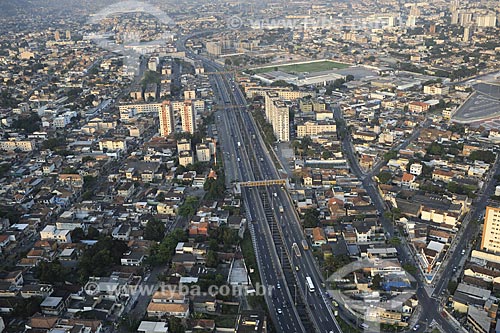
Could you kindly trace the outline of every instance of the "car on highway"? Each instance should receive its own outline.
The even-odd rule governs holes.
[[[421,325],[417,324],[413,327],[413,331],[417,331],[420,327],[420,326]]]
[[[278,314],[282,314],[283,313],[281,308],[277,308],[277,312]]]
[[[277,289],[281,289],[281,287],[280,283],[277,283],[276,286]]]

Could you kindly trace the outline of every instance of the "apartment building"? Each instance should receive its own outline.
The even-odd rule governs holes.
[[[328,122],[315,122],[309,121],[297,126],[297,137],[302,138],[306,136],[314,136],[319,134],[328,133],[336,133],[336,124]]]
[[[159,111],[160,133],[160,135],[164,137],[168,136],[172,133],[173,133],[175,128],[174,117],[174,112],[172,104],[170,101],[164,101]]]
[[[180,112],[181,123],[182,127],[182,131],[187,133],[194,134],[194,133],[196,129],[196,112],[192,101],[190,100],[186,100]]]
[[[500,252],[500,207],[495,207],[488,206],[486,209],[484,221],[483,231],[481,245],[481,249],[491,252],[497,253]]]

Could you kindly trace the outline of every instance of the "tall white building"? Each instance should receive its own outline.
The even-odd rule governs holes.
[[[170,134],[174,132],[175,125],[174,120],[174,110],[171,102],[169,101],[164,101],[160,110],[159,111],[160,131],[160,135],[165,137],[170,135]]]
[[[190,100],[186,100],[183,107],[180,111],[180,115],[182,127],[182,131],[194,134],[194,133],[196,129],[196,114],[194,106],[192,101]]]
[[[486,14],[488,15],[483,15],[476,17],[476,23],[478,27],[495,27],[496,25],[497,19],[496,15],[492,14]]]
[[[290,139],[289,128],[290,130],[289,121],[289,107],[282,101],[275,101],[274,104],[273,120],[272,125],[273,125],[274,133],[276,137],[279,141],[289,141]]]
[[[276,137],[279,141],[290,141],[289,128],[289,108],[283,101],[279,95],[275,92],[267,92],[265,96],[265,113],[267,121],[272,125],[274,133]]]

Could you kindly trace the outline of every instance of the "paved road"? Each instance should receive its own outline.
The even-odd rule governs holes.
[[[284,276],[269,227],[265,225],[266,215],[259,193],[248,189],[243,189],[243,196],[249,221],[259,221],[259,223],[249,225],[252,234],[262,282],[270,290],[265,296],[275,328],[280,332],[305,332],[296,309],[293,303],[291,294],[283,277]],[[219,141],[221,142],[225,157],[225,170],[228,170],[228,176],[231,180],[246,181],[253,181],[255,177],[251,162],[252,157],[249,153],[245,144],[248,139],[242,131],[234,108],[229,107],[216,113],[219,129]],[[231,99],[232,83],[226,75],[210,75],[214,88],[222,101]],[[242,107],[246,107],[246,103],[241,103]],[[217,67],[211,70],[216,71]]]
[[[452,278],[455,268],[459,266],[462,259],[461,251],[466,248],[476,234],[477,224],[472,223],[468,223],[465,228],[461,233],[462,238],[456,237],[461,240],[456,242],[456,247],[447,263],[443,264],[442,272],[433,294],[429,296],[424,287],[428,286],[420,272],[416,277],[418,282],[417,296],[419,300],[422,310],[419,323],[421,328],[417,331],[423,332],[428,324],[434,321],[446,332],[456,332],[456,328],[445,319],[441,314],[442,302],[440,297],[447,286],[448,281]],[[362,180],[362,183],[376,208],[381,212],[385,211],[386,207],[377,189],[372,177],[385,164],[381,163],[377,167],[377,169],[365,174],[359,166],[358,160],[351,141],[350,135],[346,135],[342,142],[342,147],[348,158],[350,163],[351,171]],[[488,199],[494,191],[495,187],[490,176],[487,180],[488,184],[484,192],[479,198],[473,208],[470,219],[475,219],[484,212]],[[414,259],[410,253],[407,246],[397,246],[400,261],[406,263],[414,263]],[[422,127],[418,129],[406,140],[400,145],[399,149],[403,149],[413,140],[417,138],[421,128],[431,125],[428,119]],[[394,226],[392,222],[381,215],[380,220],[384,228],[390,235],[394,235]],[[497,160],[493,168],[492,174],[500,174],[499,160]],[[339,109],[335,109],[335,115],[336,119],[343,119]]]

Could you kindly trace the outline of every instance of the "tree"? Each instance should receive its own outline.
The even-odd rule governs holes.
[[[70,236],[71,236],[71,240],[75,243],[77,243],[81,241],[81,240],[85,238],[85,236],[84,232],[82,228],[75,228],[75,229],[71,231]]]
[[[57,147],[61,147],[66,145],[66,141],[64,139],[60,138],[52,138],[45,140],[42,144],[42,148],[45,149],[50,149],[52,150]]]
[[[22,299],[17,302],[12,313],[12,316],[15,317],[22,318],[26,318],[30,317],[35,314],[35,313],[40,312],[40,305],[42,302],[42,298],[38,297],[31,297],[33,298],[26,299]]]
[[[69,270],[62,266],[60,262],[56,259],[51,262],[41,261],[39,265],[36,269],[34,274],[36,278],[38,278],[41,282],[46,283],[54,284],[55,283],[61,283],[65,281],[69,273]]]
[[[155,71],[147,70],[149,71],[146,71],[142,80],[142,84],[144,88],[146,85],[155,83],[158,84],[161,82],[161,77],[159,73]]]
[[[372,279],[372,289],[380,289],[382,280],[382,276],[381,278],[380,274],[376,274]]]
[[[310,228],[317,227],[319,223],[319,213],[316,209],[312,208],[308,209],[307,209],[304,214],[304,227],[306,228]]]
[[[175,251],[177,244],[187,240],[187,236],[185,231],[181,229],[175,229],[165,237],[161,243],[153,245],[150,249],[150,255],[148,259],[149,262],[154,265],[162,264],[166,263],[170,261]]]
[[[128,249],[127,245],[122,241],[116,240],[109,237],[101,239],[95,244],[84,252],[78,264],[78,270],[81,282],[83,283],[88,280],[88,276],[103,276],[109,274],[114,265],[118,265],[122,256]]]
[[[379,173],[377,177],[379,179],[379,183],[383,184],[387,184],[392,178],[392,173],[387,171],[383,171]]]
[[[449,282],[448,280],[447,288],[450,294],[454,294],[458,286],[458,282],[454,280],[450,280]]]
[[[482,161],[486,163],[493,163],[495,160],[495,155],[493,152],[485,150],[478,150],[471,152],[471,154],[469,155],[469,159],[474,161],[478,160]]]
[[[333,157],[333,153],[330,151],[326,150],[322,152],[322,159],[326,160],[331,158]]]
[[[387,161],[388,161],[397,157],[398,155],[397,151],[391,150],[389,151],[388,152],[384,154],[384,160]]]
[[[93,240],[95,240],[99,238],[100,237],[100,233],[99,230],[91,226],[90,226],[87,231],[87,238]]]
[[[14,129],[22,130],[23,131],[30,134],[40,129],[41,122],[41,118],[36,113],[32,113],[27,117],[21,117],[13,121],[11,127]]]
[[[343,85],[346,81],[344,79],[340,78],[341,79],[336,79],[333,83],[333,88],[335,89],[339,89],[343,87]]]
[[[346,82],[352,81],[354,80],[354,76],[350,74],[348,76],[347,74],[345,81],[346,79]]]
[[[151,220],[147,222],[144,232],[144,239],[148,240],[159,241],[163,240],[163,239],[165,235],[165,227],[164,223],[157,219],[151,219]]]
[[[169,320],[169,331],[172,333],[183,333],[185,332],[185,328],[182,323],[181,319],[176,317],[170,317]]]
[[[193,215],[196,211],[199,202],[197,198],[192,196],[188,196],[182,206],[179,209],[178,213],[182,216],[187,217]]]
[[[216,268],[218,264],[218,256],[216,252],[212,250],[209,250],[207,253],[206,262],[206,266],[212,268]]]

